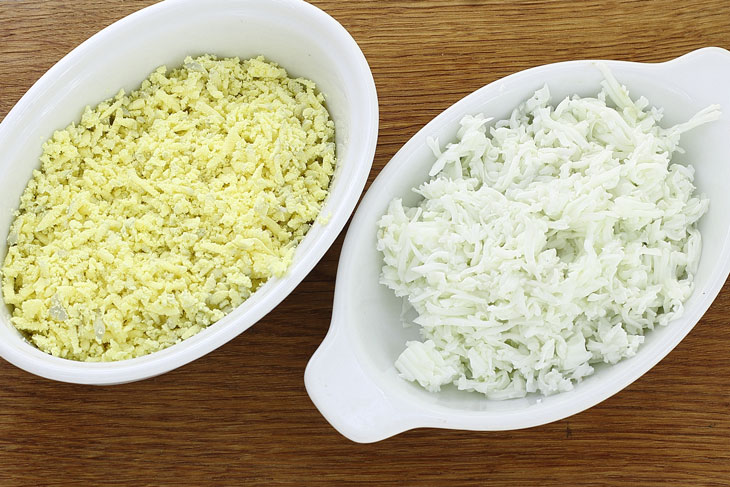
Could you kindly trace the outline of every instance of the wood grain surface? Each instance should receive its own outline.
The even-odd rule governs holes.
[[[565,420],[527,430],[495,433],[420,429],[375,444],[359,445],[342,438],[322,417],[307,397],[303,382],[304,367],[328,329],[342,235],[304,282],[277,308],[247,332],[207,356],[163,376],[132,384],[102,388],[58,383],[38,378],[0,360],[0,486],[122,485],[263,485],[319,486],[374,485],[623,486],[644,485],[711,486],[730,485],[730,290],[727,285],[701,322],[669,356],[636,383],[596,407]],[[494,1],[461,0],[393,1],[323,0],[314,2],[337,19],[353,34],[371,65],[380,99],[380,136],[370,180],[380,171],[400,146],[433,117],[466,94],[502,76],[541,64],[581,58],[603,58],[639,61],[663,61],[707,45],[730,48],[730,3],[725,0],[589,1],[554,0]],[[146,0],[0,0],[0,117],[4,116],[26,90],[51,66],[83,40],[114,21],[153,2]]]

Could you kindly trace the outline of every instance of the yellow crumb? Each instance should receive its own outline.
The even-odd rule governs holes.
[[[40,166],[27,186],[8,237],[9,248],[2,271],[2,293],[12,309],[12,322],[36,347],[55,356],[84,361],[108,361],[132,358],[165,348],[198,333],[242,303],[263,282],[286,271],[296,247],[317,216],[328,190],[335,164],[334,129],[322,97],[310,80],[289,78],[285,70],[261,57],[243,61],[205,56],[187,59],[180,69],[159,68],[129,96],[123,92],[93,108],[86,108],[79,122],[55,133],[44,145]]]

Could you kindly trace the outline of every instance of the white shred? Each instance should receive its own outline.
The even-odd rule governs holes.
[[[482,114],[462,118],[457,142],[440,149],[437,140],[427,141],[436,158],[428,181],[413,190],[424,198],[416,208],[404,207],[400,199],[394,199],[379,222],[377,247],[384,257],[381,281],[415,309],[423,341],[409,341],[395,364],[402,377],[433,391],[453,382],[459,389],[480,392],[492,399],[509,399],[536,392],[547,395],[572,389],[575,383],[594,372],[591,364],[602,362],[613,364],[636,353],[646,331],[679,317],[691,292],[702,246],[696,222],[708,210],[708,198],[695,194],[693,166],[670,162],[683,132],[719,118],[719,106],[708,107],[687,122],[667,129],[660,127],[661,111],[650,107],[643,97],[635,101],[603,66],[604,80],[597,98],[568,97],[553,107],[547,85],[514,110],[510,118],[492,124]]]
[[[106,328],[102,318],[102,313],[98,310],[93,325],[95,337],[100,343],[103,339],[106,331]]]
[[[59,294],[53,294],[51,301],[51,306],[49,309],[49,316],[53,319],[57,321],[64,321],[68,319],[68,315],[58,295]]]
[[[7,240],[7,245],[9,246],[13,246],[17,244],[18,242],[18,235],[15,229],[11,229],[11,230],[8,235]]]

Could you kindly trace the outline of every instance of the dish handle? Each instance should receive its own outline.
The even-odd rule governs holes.
[[[322,344],[311,358],[305,370],[305,383],[306,389],[313,403],[329,423],[339,432],[350,440],[360,443],[371,443],[381,440],[418,426],[413,422],[415,418],[403,408],[388,398],[375,382],[363,369],[357,360],[347,335],[340,327],[333,326]]]
[[[714,101],[717,97],[719,83],[727,82],[730,77],[730,51],[720,47],[703,47],[666,62],[657,64],[658,69],[667,70],[667,76],[671,76],[672,83],[686,88],[688,92],[701,98],[708,98]],[[723,105],[723,112],[727,110]]]

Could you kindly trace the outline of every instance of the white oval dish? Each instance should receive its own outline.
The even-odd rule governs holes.
[[[437,136],[442,144],[454,140],[461,117],[482,112],[498,120],[508,117],[513,108],[547,82],[554,103],[569,95],[596,96],[602,76],[593,61],[573,61],[537,67],[498,80],[465,97],[435,118],[402,147],[372,184],[353,218],[341,253],[330,332],[309,362],[305,375],[306,389],[317,408],[340,433],[357,442],[374,442],[415,427],[431,427],[476,430],[505,430],[531,427],[558,420],[587,409],[613,395],[640,377],[673,349],[701,318],[720,290],[730,271],[730,214],[727,210],[730,200],[726,185],[730,178],[730,91],[730,53],[720,48],[705,48],[665,63],[656,64],[604,61],[620,82],[628,87],[633,97],[645,95],[653,106],[665,108],[664,126],[685,121],[701,109],[716,102],[724,112],[720,120],[684,135],[681,142],[687,153],[679,159],[692,162],[696,169],[696,186],[710,197],[710,208],[699,224],[704,243],[694,292],[686,304],[685,316],[649,333],[636,356],[612,366],[596,366],[596,372],[568,392],[546,397],[535,396],[505,401],[490,401],[480,394],[451,389],[432,394],[400,378],[393,364],[408,340],[418,338],[418,330],[401,327],[402,301],[378,281],[383,259],[376,249],[376,223],[393,197],[404,197],[404,204],[414,205],[419,199],[409,190],[426,180],[434,159],[425,143],[428,136]]]
[[[260,55],[278,63],[292,75],[312,79],[325,96],[327,105],[336,126],[337,166],[330,193],[321,214],[330,217],[326,226],[315,223],[297,249],[292,265],[284,277],[270,280],[233,312],[200,333],[168,349],[135,359],[108,363],[81,363],[49,356],[26,342],[11,324],[7,307],[0,308],[0,356],[19,367],[40,376],[62,381],[89,384],[111,384],[128,382],[161,374],[198,358],[230,340],[254,324],[286,297],[324,255],[346,223],[359,198],[372,165],[378,130],[378,106],[374,81],[365,57],[349,33],[334,19],[319,9],[300,0],[272,0],[265,2],[253,0],[166,0],[124,18],[101,31],[74,49],[38,80],[13,108],[0,125],[0,235],[7,235],[13,212],[33,170],[38,167],[42,142],[56,130],[79,118],[85,105],[93,105],[116,94],[119,89],[133,90],[159,65],[178,66],[187,55],[213,54],[244,59]]]

